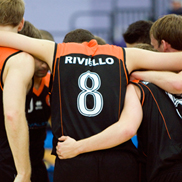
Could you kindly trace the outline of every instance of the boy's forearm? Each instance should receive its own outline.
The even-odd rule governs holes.
[[[121,124],[116,123],[106,129],[102,132],[86,139],[81,140],[77,141],[77,150],[78,154],[94,151],[99,150],[108,149],[116,146],[120,144],[125,142],[130,139],[134,136],[135,132],[130,132],[130,128],[125,128],[120,125]]]
[[[17,119],[12,120],[10,119],[6,119],[5,125],[6,123],[6,128],[8,139],[13,156],[15,164],[17,171],[17,173],[27,178],[27,179],[30,178],[31,172],[30,160],[29,155],[29,138],[27,122],[25,118],[23,117],[24,116],[20,117],[25,119]],[[15,116],[14,118],[16,118]]]
[[[132,73],[132,76],[140,80],[142,80],[150,82],[156,85],[166,91],[173,94],[181,94],[182,92],[182,75],[181,73],[177,73],[164,71],[137,71]]]

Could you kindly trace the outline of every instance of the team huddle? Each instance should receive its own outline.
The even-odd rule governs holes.
[[[65,35],[63,43],[56,43],[53,38],[45,38],[43,33],[23,18],[25,7],[23,0],[0,0],[0,51],[0,119],[0,180],[7,182],[49,182],[46,166],[43,161],[44,151],[44,141],[46,137],[46,129],[49,119],[53,137],[53,143],[52,154],[56,156],[54,170],[54,182],[164,182],[182,182],[182,138],[181,97],[182,89],[181,84],[182,56],[181,49],[175,46],[182,37],[182,16],[170,14],[158,19],[153,23],[145,21],[140,23],[148,23],[149,27],[147,38],[150,38],[150,43],[142,42],[130,42],[131,46],[126,48],[108,44],[87,30],[81,29],[74,30]],[[138,148],[134,145],[131,138],[137,134]],[[128,34],[124,35],[126,43]]]

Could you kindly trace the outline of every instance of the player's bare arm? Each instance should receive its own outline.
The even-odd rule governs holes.
[[[182,58],[182,53],[180,52],[166,52],[168,53],[155,52],[137,48],[125,48],[126,54],[126,62],[127,68],[129,72],[130,73],[135,70],[149,70],[168,71],[177,71],[177,72],[181,71],[182,61],[181,56]],[[1,41],[0,43],[1,45]]]
[[[2,35],[2,40],[1,38],[0,44],[6,47],[12,47],[17,49],[22,50],[31,54],[41,60],[46,62],[49,66],[50,70],[52,69],[52,63],[54,52],[55,46],[55,42],[47,40],[42,39],[38,39],[32,38],[19,34],[11,32],[9,32],[1,31],[1,33],[0,38]]]
[[[21,181],[30,181],[30,176],[31,170],[29,156],[29,144],[28,129],[27,122],[25,116],[25,99],[28,86],[34,73],[34,61],[33,57],[28,54],[22,52],[14,56],[9,59],[5,68],[3,76],[3,81],[4,85],[3,92],[3,102],[5,121],[5,125],[9,143],[11,148],[17,171],[17,181],[24,179]]]
[[[152,83],[158,86],[164,90],[165,90],[170,93],[175,94],[181,94],[182,92],[182,72],[177,73],[165,71],[166,72],[162,71],[135,71],[130,75],[136,79],[147,81]]]
[[[130,139],[135,135],[141,123],[143,115],[142,109],[139,98],[140,97],[135,90],[135,86],[130,84],[131,85],[128,85],[125,99],[124,108],[119,119],[119,121],[110,126],[106,129],[100,133],[85,139],[77,141],[67,136],[62,136],[59,140],[63,142],[58,142],[57,147],[57,153],[60,159],[72,158],[82,153],[90,152],[93,151],[106,149],[114,147],[129,140]]]

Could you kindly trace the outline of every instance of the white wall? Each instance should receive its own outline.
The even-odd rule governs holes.
[[[71,25],[70,26],[71,19],[76,13],[84,11],[99,10],[106,11],[110,12],[112,10],[114,2],[117,2],[117,7],[146,7],[150,6],[150,0],[24,0],[26,9],[25,12],[25,20],[29,21],[37,27],[37,28],[46,30],[53,34],[54,37],[57,42],[62,42],[63,38],[66,33],[70,31]],[[108,27],[108,21],[107,17],[98,18],[90,18],[87,16],[83,17],[77,19],[76,23],[77,28],[81,28],[100,27],[102,26],[106,28]]]

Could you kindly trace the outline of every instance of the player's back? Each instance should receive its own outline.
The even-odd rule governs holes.
[[[58,45],[56,56],[53,67],[53,84],[51,98],[51,112],[53,133],[56,138],[63,134],[75,138],[76,140],[85,138],[100,132],[118,120],[122,109],[128,80],[128,74],[125,65],[124,49],[117,47],[108,45],[100,46],[93,41],[89,42],[90,43],[77,44],[71,43]],[[88,46],[83,45],[88,44]]]
[[[139,149],[147,156],[146,160],[147,164],[147,175],[148,181],[156,180],[155,178],[169,173],[172,171],[181,170],[182,168],[182,119],[181,115],[182,111],[181,102],[181,98],[170,94],[166,92],[154,85],[150,83],[146,85],[142,83],[140,84],[144,92],[145,97],[143,107],[143,118],[142,123],[137,133],[139,142]]]

